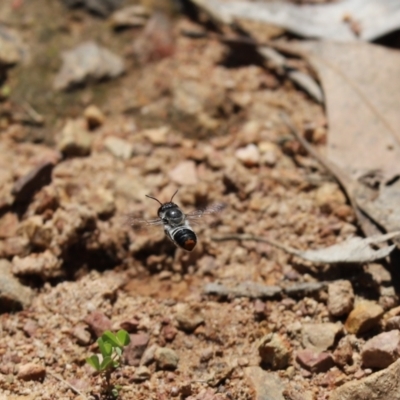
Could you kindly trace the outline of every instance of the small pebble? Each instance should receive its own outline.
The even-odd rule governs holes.
[[[348,223],[344,222],[340,230],[340,235],[342,236],[346,236],[355,235],[358,229],[355,225]]]
[[[44,224],[43,218],[38,215],[34,215],[24,220],[19,229],[19,234],[28,238],[31,244],[40,248],[49,248],[51,244],[54,235],[54,231],[52,227]]]
[[[375,285],[379,286],[383,284],[389,284],[392,282],[392,278],[391,274],[383,265],[376,263],[372,263],[370,264],[369,264],[364,267],[364,271],[370,275],[375,284]]]
[[[157,145],[162,145],[166,144],[167,140],[167,135],[169,131],[169,127],[159,127],[161,128],[152,129],[148,129],[144,131],[143,132],[143,136],[147,138],[152,144]]]
[[[87,327],[81,324],[79,324],[74,327],[72,331],[72,335],[77,339],[78,344],[83,345],[87,345],[91,342],[91,337],[90,332],[85,328]]]
[[[63,273],[62,268],[61,270],[62,261],[53,254],[50,250],[47,250],[42,253],[33,253],[25,257],[15,256],[12,261],[12,270],[13,274],[21,276],[28,275],[37,275],[45,279],[60,277]]]
[[[257,366],[250,366],[243,369],[247,381],[250,386],[252,392],[254,393],[252,398],[258,400],[283,400],[282,392],[286,384],[279,376],[278,374],[271,372],[265,370]],[[213,400],[215,399],[211,397]]]
[[[344,204],[337,206],[334,210],[334,214],[340,219],[344,221],[353,221],[354,219],[354,212],[352,207],[346,204]]]
[[[28,335],[29,337],[33,337],[35,336],[37,332],[38,326],[37,322],[31,319],[28,319],[25,323],[22,329],[23,329],[24,333]]]
[[[92,138],[91,134],[87,130],[85,121],[80,119],[75,120],[70,119],[66,123],[61,133],[60,138],[57,144],[57,149],[67,156],[86,156],[91,152]]]
[[[315,199],[317,204],[324,212],[328,213],[332,212],[336,208],[341,205],[346,204],[346,198],[339,186],[335,183],[325,183],[316,190],[315,195]]]
[[[334,364],[332,356],[330,353],[323,352],[319,353],[314,351],[310,349],[304,349],[306,350],[301,350],[297,353],[296,358],[297,361],[302,367],[311,372],[325,372],[329,370]]]
[[[10,312],[28,307],[35,296],[34,291],[29,287],[21,284],[20,280],[12,273],[12,265],[7,259],[0,259],[0,303],[4,312]]]
[[[154,361],[155,351],[157,350],[158,346],[155,344],[154,344],[150,346],[146,348],[146,349],[144,352],[140,361],[140,365],[149,365]]]
[[[359,334],[363,333],[377,326],[383,315],[384,311],[382,307],[376,303],[372,301],[363,301],[358,304],[349,315],[345,323],[345,327],[348,333]]]
[[[46,371],[44,367],[40,365],[33,363],[26,363],[28,364],[21,365],[19,368],[17,377],[22,380],[27,381],[40,381],[44,379],[46,374]]]
[[[149,335],[145,333],[139,333],[135,334],[130,334],[130,342],[124,350],[123,356],[126,364],[133,366],[138,366],[147,346],[150,339]]]
[[[322,376],[320,380],[318,380],[318,384],[325,387],[330,387],[339,386],[345,382],[347,377],[345,374],[338,369],[334,367]]]
[[[0,218],[0,239],[3,239],[8,237],[12,237],[16,235],[19,222],[17,214],[13,212],[5,212]]]
[[[398,306],[391,309],[385,313],[384,318],[385,321],[391,318],[396,316],[400,316],[400,306]]]
[[[145,366],[139,366],[136,370],[132,378],[133,381],[137,382],[141,382],[147,380],[151,377],[151,373],[149,369]]]
[[[105,47],[99,45],[95,42],[89,40],[78,45],[70,50],[62,52],[61,56],[63,60],[61,68],[55,77],[53,83],[53,88],[57,90],[65,90],[73,88],[80,84],[114,78],[121,75],[125,71],[124,60],[123,58],[113,53]],[[97,3],[92,1],[92,5]]]
[[[386,321],[385,325],[385,329],[388,330],[400,329],[400,316],[397,316],[390,318]]]
[[[112,214],[115,210],[115,200],[114,195],[112,191],[102,187],[98,187],[88,192],[86,200],[88,204],[90,204],[92,210],[96,212],[96,214],[100,215],[108,215]]]
[[[157,367],[162,370],[175,369],[177,368],[179,360],[179,357],[175,351],[169,348],[163,347],[158,347],[154,353],[154,357],[156,361]]]
[[[212,359],[213,355],[214,355],[214,351],[213,351],[212,347],[208,347],[204,349],[203,349],[200,355],[200,361],[202,362],[206,362]]]
[[[336,317],[342,316],[348,314],[352,310],[354,302],[354,294],[351,282],[346,280],[338,280],[328,285],[328,299],[327,303],[328,309],[330,314]]]
[[[180,388],[180,392],[183,397],[186,398],[186,397],[191,395],[192,393],[192,383],[190,382],[186,383],[183,383]]]
[[[191,332],[195,330],[198,326],[204,322],[204,319],[201,314],[199,310],[191,308],[183,304],[179,304],[177,307],[177,312],[175,316],[178,323],[178,327],[183,330],[187,332]]]
[[[264,365],[269,366],[273,369],[282,369],[287,367],[289,363],[292,351],[289,342],[280,335],[278,334],[270,333],[262,338],[258,346],[259,354],[261,358],[261,363]]]
[[[131,157],[133,150],[133,145],[125,140],[118,137],[113,136],[109,136],[104,140],[104,145],[108,151],[113,154],[116,158],[119,158],[125,160],[129,159]]]
[[[176,328],[172,325],[170,324],[166,324],[162,329],[162,334],[166,341],[171,342],[174,340],[178,332]]]
[[[259,150],[257,146],[253,144],[248,144],[247,146],[237,149],[235,153],[236,158],[241,161],[244,165],[248,167],[252,167],[258,165],[260,162],[260,154]]]
[[[256,316],[261,317],[265,316],[265,311],[266,307],[265,306],[265,302],[261,301],[260,299],[256,299],[254,303],[254,313]]]
[[[94,333],[96,337],[100,337],[103,333],[104,331],[109,330],[111,329],[112,325],[112,323],[110,319],[103,313],[99,311],[94,311],[85,317],[84,322],[89,325],[90,330]]]
[[[307,324],[303,325],[302,334],[302,342],[304,347],[312,349],[318,351],[324,351],[333,346],[335,342],[336,337],[342,330],[341,324],[329,323],[314,323],[312,324]]]
[[[250,120],[246,122],[245,122],[241,129],[240,129],[238,133],[238,137],[240,140],[241,144],[245,144],[256,143],[259,141],[260,133],[263,127],[261,121],[255,120]]]
[[[258,144],[258,148],[261,154],[261,163],[266,165],[270,167],[272,167],[276,164],[281,153],[280,149],[279,148],[276,144],[271,142],[263,141]]]
[[[353,348],[350,335],[347,335],[342,338],[339,342],[333,354],[335,363],[336,364],[342,368],[347,365],[353,364],[352,363],[353,357]]]
[[[400,332],[397,330],[393,330],[388,332],[384,332],[372,338],[366,342],[361,351],[362,363],[364,367],[383,369],[387,367],[399,358],[400,354]]]
[[[197,174],[196,165],[194,161],[189,160],[187,161],[182,161],[169,172],[169,178],[174,182],[180,185],[185,186],[194,185],[198,183],[198,178]]]
[[[139,325],[139,321],[137,319],[134,318],[120,322],[120,328],[125,330],[130,333],[135,333],[137,330]]]
[[[84,111],[84,116],[87,122],[90,129],[93,129],[104,124],[105,120],[105,117],[101,110],[96,106],[94,105],[89,105]]]

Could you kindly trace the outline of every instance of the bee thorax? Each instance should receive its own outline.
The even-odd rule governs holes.
[[[183,224],[185,219],[185,217],[183,213],[176,204],[172,203],[166,203],[159,209],[158,214],[162,220],[163,219],[169,225],[174,226],[178,226]]]

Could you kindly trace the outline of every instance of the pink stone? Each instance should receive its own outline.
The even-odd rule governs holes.
[[[386,368],[400,357],[400,332],[397,330],[393,330],[388,332],[384,332],[372,338],[365,343],[361,353],[363,366],[371,368]]]
[[[301,350],[297,353],[296,357],[296,361],[304,368],[312,372],[325,372],[331,368],[334,364],[332,356],[330,353],[324,352],[319,353],[309,349],[304,349],[306,350]]]

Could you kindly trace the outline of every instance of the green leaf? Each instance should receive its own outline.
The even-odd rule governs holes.
[[[3,85],[0,90],[0,95],[5,98],[10,96],[11,92],[11,90],[10,86],[6,85]]]
[[[100,371],[100,364],[99,359],[97,355],[92,355],[91,357],[87,358],[86,357],[86,362],[93,367],[96,371]]]
[[[107,368],[114,367],[113,361],[111,357],[108,356],[104,358],[100,366],[101,370],[106,370]]]
[[[112,396],[115,398],[117,398],[119,394],[118,389],[117,387],[114,387],[111,391]]]
[[[121,345],[118,340],[116,336],[111,332],[109,331],[105,331],[102,335],[103,342],[104,341],[109,343],[114,347],[121,347]]]
[[[127,331],[123,330],[119,330],[116,335],[117,338],[122,347],[125,346],[127,346],[130,342],[130,337]]]
[[[100,337],[97,341],[98,345],[103,356],[104,357],[111,356],[113,348],[111,344],[108,342],[106,342],[101,338]]]
[[[115,352],[120,358],[122,354],[122,349],[119,347],[117,347],[115,348],[114,349]]]

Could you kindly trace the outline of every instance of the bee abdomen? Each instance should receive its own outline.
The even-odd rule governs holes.
[[[183,228],[176,231],[173,236],[173,239],[177,245],[184,249],[188,251],[192,251],[196,245],[197,241],[197,239],[196,235],[192,230],[187,228]]]

